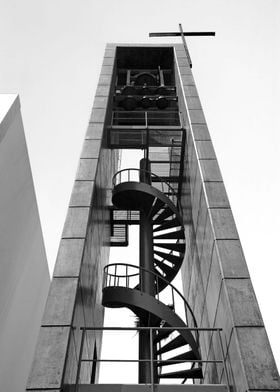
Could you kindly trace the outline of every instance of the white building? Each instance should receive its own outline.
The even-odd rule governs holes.
[[[20,102],[18,96],[14,94],[1,94],[0,99],[0,385],[1,391],[10,392],[18,392],[23,391],[31,364],[47,293],[50,282],[46,256],[38,210],[20,110]]]

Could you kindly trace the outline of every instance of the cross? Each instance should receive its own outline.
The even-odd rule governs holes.
[[[184,32],[181,24],[179,24],[179,32],[171,32],[153,33],[149,33],[149,37],[164,37],[181,36],[183,44],[186,54],[190,67],[192,67],[192,63],[186,41],[185,36],[215,36],[215,32]]]

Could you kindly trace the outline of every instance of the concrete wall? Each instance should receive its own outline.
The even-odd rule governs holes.
[[[1,391],[9,392],[23,391],[26,383],[33,356],[49,285],[49,275],[46,256],[28,155],[20,110],[19,98],[15,95],[7,96],[1,94],[0,99],[0,252],[0,378]]]
[[[175,50],[176,56],[176,74],[180,107],[187,132],[183,191],[182,200],[187,241],[187,250],[182,272],[185,295],[193,309],[200,327],[223,327],[223,346],[230,383],[235,391],[254,390],[279,390],[280,386],[278,373],[252,285],[223,181],[199,99],[194,80],[182,45],[177,45]],[[201,337],[201,349],[204,359],[220,359],[222,355],[218,340],[214,335],[203,333]],[[208,365],[204,366],[205,382],[226,382],[225,373],[220,366]]]
[[[108,263],[109,255],[109,214],[108,207],[111,194],[111,179],[117,168],[118,151],[106,149],[105,125],[108,121],[107,117],[111,104],[108,100],[114,68],[115,49],[108,46],[106,50],[92,111],[78,167],[58,254],[36,350],[33,365],[26,390],[40,391],[47,390],[59,391],[64,385],[76,383],[77,363],[81,340],[81,334],[80,327],[94,327],[103,325],[103,308],[101,304],[101,295],[103,267]],[[93,359],[94,344],[98,352],[101,348],[101,334],[87,333],[83,358]],[[80,382],[89,382],[91,374],[91,364],[87,363],[82,367]]]

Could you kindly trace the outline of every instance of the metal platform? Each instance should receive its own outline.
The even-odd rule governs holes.
[[[228,392],[227,386],[223,384],[216,385],[210,384],[188,384],[180,385],[176,384],[162,385],[140,384],[96,384],[86,385],[80,384],[77,388],[73,385],[68,387],[65,392],[151,392],[152,390],[155,392]]]

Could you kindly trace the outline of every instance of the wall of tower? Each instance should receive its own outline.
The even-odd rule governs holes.
[[[103,267],[108,263],[110,234],[108,205],[111,195],[111,179],[117,169],[118,151],[107,149],[104,129],[107,123],[107,117],[111,104],[110,97],[111,83],[114,70],[115,50],[107,47],[90,119],[80,159],[60,244],[52,281],[43,318],[35,355],[26,390],[34,390],[38,391],[51,390],[59,391],[64,384],[72,384],[76,383],[76,377],[81,340],[81,327],[95,327],[103,325],[103,309],[101,302]],[[85,335],[83,358],[93,359],[95,346],[98,354],[101,347],[101,335],[92,331]],[[81,368],[80,382],[90,382],[92,370],[92,363],[84,363]]]
[[[187,246],[186,256],[182,270],[184,293],[194,311],[199,327],[215,327],[222,328],[222,338],[227,370],[230,383],[235,391],[254,390],[279,390],[279,381],[278,374],[255,295],[242,249],[223,181],[191,71],[182,44],[175,47],[177,86],[181,113],[186,131],[186,141],[182,198]],[[202,332],[200,341],[203,360],[221,359],[223,355],[218,339],[218,335]],[[204,364],[205,382],[226,383],[226,373],[221,365]]]

